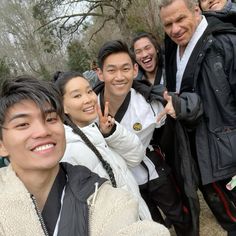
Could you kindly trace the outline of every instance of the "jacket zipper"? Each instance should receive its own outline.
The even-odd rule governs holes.
[[[39,218],[40,223],[44,232],[44,234],[45,236],[49,236],[49,234],[46,228],[44,221],[42,217],[42,215],[38,207],[35,197],[32,195],[31,194],[31,198],[35,206],[35,209],[37,214]]]

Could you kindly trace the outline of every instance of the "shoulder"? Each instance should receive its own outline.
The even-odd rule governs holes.
[[[91,235],[111,235],[117,232],[120,227],[127,225],[127,222],[135,222],[138,218],[138,202],[134,200],[130,193],[126,191],[119,188],[113,188],[108,184],[103,184],[99,189],[97,195],[95,203],[92,207],[92,212],[90,220],[91,224],[90,223],[91,229]],[[89,206],[90,204],[94,198],[89,199]]]
[[[35,207],[30,196],[30,194],[27,190],[24,185],[16,175],[12,168],[10,163],[9,167],[0,168],[0,210],[0,235],[33,235],[38,236],[43,235],[43,231],[36,212]],[[25,223],[25,222],[27,222],[27,228]],[[1,233],[3,229],[4,234]]]
[[[120,229],[118,233],[114,235],[119,236],[125,235],[134,236],[170,236],[170,233],[168,229],[164,226],[160,224],[153,221],[144,220],[142,221],[138,221],[131,224],[122,229]]]
[[[91,235],[102,235],[106,236],[111,235],[124,235],[135,236],[142,235],[152,236],[156,235],[165,236],[169,236],[168,230],[165,227],[151,221],[139,221],[138,203],[129,192],[118,188],[113,188],[107,184],[103,184],[100,188],[97,196],[93,211],[91,215],[90,223],[91,229]]]
[[[132,104],[136,104],[140,106],[139,102],[143,103],[141,104],[147,104],[148,106],[148,102],[147,102],[145,97],[141,92],[136,90],[133,88],[131,88],[131,100]]]
[[[24,191],[25,193],[26,190],[23,183],[20,180],[16,175],[12,168],[11,163],[10,165],[6,167],[0,168],[0,186],[1,186],[0,190],[0,194],[3,193],[16,193],[22,191]]]

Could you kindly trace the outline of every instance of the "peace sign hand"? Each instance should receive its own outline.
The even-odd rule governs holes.
[[[104,113],[103,115],[101,109],[99,105],[97,105],[97,109],[99,121],[99,126],[101,133],[105,135],[110,133],[115,123],[115,119],[111,116],[109,114],[109,102],[105,102]]]

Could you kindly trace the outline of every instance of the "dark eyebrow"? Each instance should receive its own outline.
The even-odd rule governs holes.
[[[10,121],[20,118],[26,117],[29,115],[25,113],[20,113],[15,115],[14,115],[10,118],[8,122],[12,122]]]
[[[57,113],[56,109],[54,108],[51,108],[44,110],[45,115],[46,114],[53,113]]]
[[[20,118],[28,117],[30,115],[26,113],[20,113],[15,115],[14,115],[10,118],[8,122],[12,122],[10,121]],[[50,109],[46,109],[43,111],[45,115],[47,115],[51,113],[55,113],[53,112],[57,113],[55,109],[53,108],[48,108]]]

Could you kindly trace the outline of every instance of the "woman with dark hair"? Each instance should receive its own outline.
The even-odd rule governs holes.
[[[88,81],[78,72],[62,72],[56,74],[54,77],[55,82],[60,91],[63,98],[63,102],[65,113],[65,126],[67,146],[66,151],[62,160],[74,164],[79,164],[85,166],[102,177],[109,179],[113,186],[125,189],[132,193],[139,202],[140,219],[152,219],[149,210],[139,192],[138,186],[129,168],[139,165],[144,156],[145,150],[141,142],[137,136],[127,130],[113,119],[108,113],[108,103],[106,103],[103,115],[97,104],[97,96],[90,86]],[[97,119],[99,117],[99,123]]]
[[[233,24],[236,25],[236,3],[230,0],[199,0],[199,5],[203,13],[206,17],[214,16],[225,22],[228,22]]]

